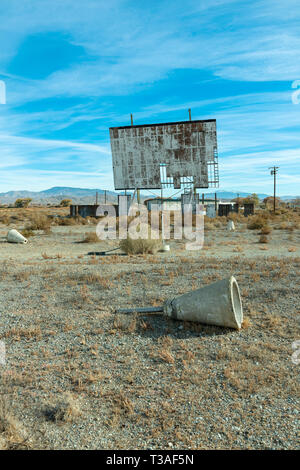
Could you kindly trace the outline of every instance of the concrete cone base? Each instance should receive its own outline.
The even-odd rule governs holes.
[[[232,275],[231,277],[193,291],[168,301],[164,303],[163,310],[165,315],[178,320],[199,322],[200,323],[240,329],[243,319],[243,313],[240,295],[238,285],[235,278]]]
[[[13,229],[9,231],[7,235],[7,241],[13,243],[17,243],[26,244],[28,241],[25,237],[16,230],[14,229]]]
[[[170,251],[170,245],[166,244],[163,244],[162,247],[161,251],[166,252]]]
[[[233,221],[228,221],[227,226],[227,230],[230,231],[235,231],[235,225]]]

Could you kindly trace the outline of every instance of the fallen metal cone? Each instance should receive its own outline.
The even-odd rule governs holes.
[[[148,307],[132,309],[125,309],[117,310],[116,313],[141,313],[162,312],[164,315],[177,320],[197,322],[207,324],[238,329],[240,329],[243,321],[243,312],[239,289],[235,277],[231,277],[214,283],[204,287],[166,301],[162,307]]]
[[[28,241],[23,235],[16,230],[14,229],[13,229],[9,231],[7,235],[7,241],[13,243],[17,243],[26,244]]]

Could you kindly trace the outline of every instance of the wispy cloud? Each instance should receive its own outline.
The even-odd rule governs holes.
[[[21,2],[17,0],[2,0],[0,4],[0,44],[5,44],[1,51],[0,64],[0,79],[4,79],[7,85],[7,105],[0,109],[1,160],[13,162],[15,179],[6,174],[6,186],[20,184],[25,173],[33,186],[43,183],[47,186],[57,177],[56,185],[65,178],[76,178],[77,183],[91,184],[93,170],[99,174],[104,170],[106,183],[112,188],[110,151],[107,130],[109,126],[126,123],[131,111],[138,122],[182,119],[188,108],[192,108],[193,118],[217,117],[218,126],[221,179],[222,186],[229,186],[239,181],[240,188],[246,185],[253,188],[265,180],[262,167],[277,159],[283,167],[281,192],[287,193],[289,188],[296,193],[298,182],[295,175],[299,170],[297,151],[299,144],[299,108],[291,103],[289,84],[300,77],[299,52],[300,48],[299,27],[300,12],[297,1],[293,0],[284,3],[280,0],[209,0],[200,2],[195,0],[178,1],[160,0],[135,2],[127,0],[88,0],[84,2],[71,0],[45,0]],[[59,67],[43,79],[28,79],[24,69],[11,71],[12,61],[18,56],[26,39],[32,37],[38,38],[40,33],[63,34],[72,45],[83,47],[84,57],[63,68]],[[28,56],[27,67],[39,67],[33,56]],[[180,87],[174,78],[181,72],[181,82]],[[69,175],[70,167],[75,171],[76,175]],[[225,85],[229,87],[227,91],[221,89]],[[193,96],[189,91],[193,84]]]

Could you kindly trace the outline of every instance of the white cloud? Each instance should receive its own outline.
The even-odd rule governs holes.
[[[50,97],[87,97],[90,102],[93,97],[126,95],[151,85],[175,70],[187,68],[204,71],[229,80],[252,81],[272,81],[286,80],[291,82],[300,77],[299,6],[295,0],[284,2],[278,0],[230,1],[226,0],[184,1],[154,0],[150,2],[82,0],[30,0],[23,2],[16,0],[1,0],[0,7],[1,30],[0,35],[1,54],[0,69],[7,76],[7,106],[1,110],[0,122],[1,146],[1,161],[11,161],[24,168],[14,172],[15,179],[6,171],[6,184],[46,185],[75,178],[76,184],[91,185],[94,180],[92,174],[104,167],[107,177],[106,182],[111,185],[109,144],[105,141],[100,145],[80,141],[59,140],[43,137],[81,121],[95,120],[95,128],[103,128],[112,117],[122,122],[125,118],[122,110],[119,115],[106,103],[100,111],[88,104],[57,111],[22,113],[12,106]],[[171,115],[192,108],[193,118],[217,117],[218,122],[219,146],[222,177],[222,185],[236,184],[237,176],[241,188],[264,185],[263,169],[259,180],[256,166],[267,165],[276,157],[284,169],[282,180],[291,182],[284,187],[299,192],[296,186],[298,133],[300,107],[291,104],[290,89],[283,93],[257,93],[223,97],[209,100],[172,103],[168,100],[138,109],[134,118],[142,120],[157,116]],[[83,46],[89,56],[85,62],[77,64],[65,70],[59,70],[43,80],[29,80],[6,73],[6,67],[16,54],[23,40],[30,35],[54,31],[66,33],[72,43]],[[49,169],[61,162],[84,171],[71,175],[67,172],[44,173],[24,167],[34,164],[36,159],[43,165],[49,165]],[[215,115],[211,116],[212,105]]]
[[[140,86],[145,86],[166,76],[172,70],[183,68],[204,69],[226,79],[248,81],[288,80],[292,81],[300,77],[300,65],[299,58],[300,40],[298,32],[299,14],[296,2],[290,0],[286,3],[272,0],[258,1],[205,1],[200,3],[196,1],[181,2],[157,1],[145,3],[118,1],[107,3],[103,1],[87,0],[83,2],[48,0],[24,3],[14,0],[1,2],[0,12],[3,16],[2,44],[9,42],[10,46],[3,56],[3,67],[15,53],[22,40],[28,35],[48,31],[58,31],[67,33],[74,44],[84,46],[88,54],[92,54],[93,60],[78,64],[66,70],[59,70],[46,79],[13,84],[15,89],[11,94],[11,101],[20,103],[35,99],[56,96],[101,96],[109,94],[125,94]]]

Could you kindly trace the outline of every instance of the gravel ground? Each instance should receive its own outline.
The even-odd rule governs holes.
[[[0,367],[0,447],[46,449],[294,449],[298,447],[299,409],[299,366],[292,362],[292,343],[299,338],[299,229],[291,233],[284,230],[274,231],[267,250],[261,250],[257,231],[247,231],[242,224],[233,234],[219,228],[206,234],[204,249],[198,252],[185,252],[183,242],[171,242],[171,252],[154,255],[122,256],[116,254],[104,257],[87,254],[115,246],[116,242],[81,243],[87,231],[95,231],[94,226],[54,227],[49,235],[39,234],[31,238],[28,245],[9,245],[3,239],[0,245],[0,280],[1,296],[0,338],[6,346],[6,364]],[[239,331],[166,319],[158,314],[140,315],[115,315],[115,308],[151,305],[157,306],[167,299],[231,275],[235,275],[241,289],[245,320],[243,328]],[[0,235],[4,236],[8,228],[1,226]]]

